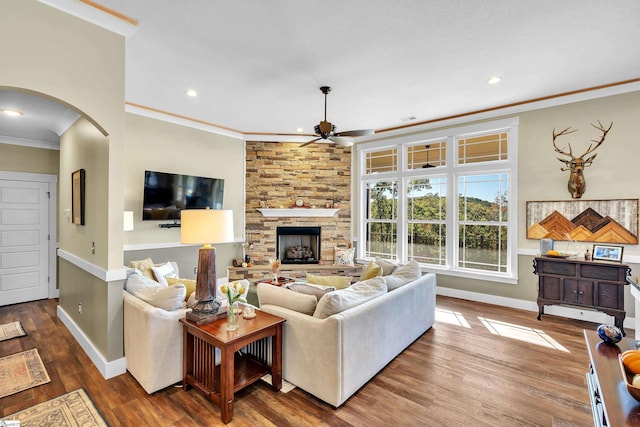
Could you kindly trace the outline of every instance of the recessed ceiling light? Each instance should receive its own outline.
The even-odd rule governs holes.
[[[488,84],[493,85],[497,84],[501,82],[501,77],[495,76],[493,77],[491,77],[487,82]]]
[[[2,113],[6,114],[6,115],[14,117],[22,116],[23,114],[23,112],[18,110],[12,109],[1,109]]]
[[[197,97],[197,93],[196,91],[192,89],[189,89],[185,92],[187,96],[192,97]]]
[[[412,115],[410,116],[403,117],[400,119],[402,122],[406,122],[416,120],[416,116],[415,115]]]
[[[296,129],[296,132],[301,133],[305,130],[304,129],[300,127]]]

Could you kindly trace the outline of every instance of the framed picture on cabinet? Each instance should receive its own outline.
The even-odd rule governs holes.
[[[617,262],[622,262],[623,250],[622,246],[603,245],[597,244],[593,244],[593,251],[592,260],[610,261]]]

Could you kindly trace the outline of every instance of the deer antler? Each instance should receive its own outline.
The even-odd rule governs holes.
[[[570,144],[568,144],[569,152],[564,151],[558,148],[556,144],[556,138],[560,136],[572,133],[577,131],[577,129],[571,130],[571,127],[568,127],[557,133],[553,128],[553,141],[552,139],[554,150],[558,153],[571,157],[573,159],[574,157],[572,153],[572,149]],[[556,158],[560,161],[568,165],[569,160],[565,160],[560,158]]]
[[[583,157],[592,152],[596,150],[604,141],[613,124],[612,121],[609,127],[605,129],[599,120],[597,126],[592,123],[591,125],[602,132],[602,137],[598,140],[590,140],[596,145],[590,144],[586,151],[579,157]],[[592,156],[584,160],[584,164],[589,164],[594,160],[597,155],[597,153]]]

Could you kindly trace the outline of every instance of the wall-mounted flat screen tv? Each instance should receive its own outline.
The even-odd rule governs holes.
[[[180,220],[180,210],[187,209],[203,209],[207,207],[214,209],[222,209],[223,201],[224,179],[150,171],[145,171],[143,203],[143,220]]]

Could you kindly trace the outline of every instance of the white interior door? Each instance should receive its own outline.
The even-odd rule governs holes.
[[[0,306],[10,304],[47,298],[49,294],[49,204],[48,184],[43,182],[0,180]]]

